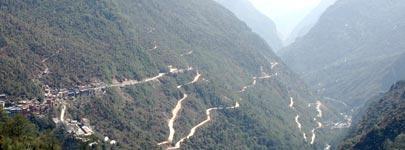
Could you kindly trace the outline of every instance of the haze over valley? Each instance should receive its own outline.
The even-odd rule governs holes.
[[[182,149],[298,149],[303,150],[362,149],[405,149],[405,105],[405,1],[397,0],[384,1],[372,0],[313,0],[307,1],[289,0],[285,1],[243,0],[85,0],[32,0],[10,1],[0,1],[0,107],[0,149],[10,150],[29,149],[163,149],[167,150]]]

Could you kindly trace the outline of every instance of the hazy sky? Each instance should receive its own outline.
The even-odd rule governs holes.
[[[263,13],[268,16],[275,22],[280,33],[283,39],[287,37],[284,37],[289,34],[300,21],[313,9],[319,4],[321,0],[250,0],[257,9]]]

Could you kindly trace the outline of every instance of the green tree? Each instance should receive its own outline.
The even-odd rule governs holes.
[[[52,133],[52,132],[48,131],[44,133],[39,132],[36,126],[28,120],[22,115],[18,115],[12,118],[7,117],[7,114],[2,113],[0,117],[0,145],[1,149],[8,150],[31,149],[48,149],[57,150],[61,149],[60,145],[58,141]]]

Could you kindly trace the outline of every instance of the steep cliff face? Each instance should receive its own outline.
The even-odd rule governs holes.
[[[261,36],[270,46],[275,51],[277,51],[283,47],[283,43],[279,36],[278,37],[278,32],[275,24],[271,19],[260,12],[247,0],[214,0],[216,1],[234,13],[237,17],[248,25],[252,30],[254,32]]]
[[[397,0],[386,2],[374,0],[370,1],[356,0],[340,0],[326,11],[312,30],[305,36],[289,46],[281,52],[281,56],[291,68],[303,76],[310,85],[324,95],[354,104],[362,104],[367,99],[373,96],[374,94],[389,88],[390,83],[386,83],[387,81],[394,82],[405,77],[396,74],[390,70],[395,66],[396,62],[401,62],[403,58],[401,57],[405,51],[405,46],[403,41],[405,29],[405,19],[403,11],[405,7],[404,1]],[[403,69],[398,69],[398,72],[403,72]]]
[[[405,109],[405,81],[400,81],[393,85],[389,91],[384,94],[382,98],[375,101],[370,104],[365,112],[365,114],[360,117],[361,119],[353,126],[352,131],[342,143],[341,148],[344,149],[405,149],[404,141],[405,143],[405,114],[403,110]]]

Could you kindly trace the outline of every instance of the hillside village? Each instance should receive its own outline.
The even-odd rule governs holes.
[[[5,94],[0,94],[0,104],[7,114],[13,116],[20,114],[28,118],[33,116],[43,118],[50,114],[51,110],[60,110],[60,116],[53,116],[52,120],[55,124],[64,126],[67,133],[74,135],[75,138],[83,142],[89,142],[89,147],[97,144],[102,141],[90,141],[90,137],[95,134],[95,132],[88,118],[83,118],[76,120],[65,117],[66,113],[67,105],[73,101],[78,97],[87,96],[98,96],[106,93],[107,88],[112,87],[122,87],[156,81],[166,75],[173,75],[183,73],[194,70],[194,68],[190,67],[183,69],[176,68],[171,65],[170,64],[168,73],[159,73],[159,75],[145,79],[141,81],[125,79],[119,81],[115,81],[111,84],[107,84],[102,82],[96,82],[86,85],[82,85],[71,88],[52,88],[48,85],[43,86],[44,100],[36,99],[31,99],[15,100],[15,98],[10,98]],[[112,139],[108,136],[104,136],[103,142],[107,143],[111,145],[116,145],[117,141]],[[46,75],[48,71],[48,67],[41,75]]]
[[[65,118],[66,106],[69,102],[80,96],[94,96],[98,94],[104,94],[106,86],[104,83],[91,83],[93,84],[82,86],[78,86],[74,88],[64,89],[53,89],[46,85],[43,87],[44,95],[44,100],[34,99],[28,99],[20,100],[16,102],[14,98],[8,98],[8,95],[4,94],[0,94],[0,104],[2,108],[8,115],[13,116],[20,114],[28,118],[31,117],[38,117],[43,118],[50,114],[51,111],[60,109],[60,116],[55,116],[51,119],[55,124],[64,126],[66,130],[66,133],[72,134],[75,138],[84,142],[89,142],[90,138],[95,132],[88,118],[81,118],[80,120],[76,120],[69,118]],[[118,141],[112,140],[107,136],[104,137],[104,142],[114,145],[118,143],[116,142]],[[96,142],[92,142],[88,146],[92,146],[99,143]]]

